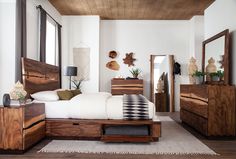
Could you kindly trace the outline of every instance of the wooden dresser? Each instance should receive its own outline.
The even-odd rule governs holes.
[[[235,128],[236,124],[235,117],[236,110],[235,109],[235,86],[217,85],[181,85],[180,88],[180,117],[182,122],[186,123],[197,130],[203,134],[207,136],[235,136]]]
[[[137,79],[122,80],[112,79],[111,82],[111,94],[114,95],[133,94],[143,94],[143,80]]]
[[[34,103],[32,104],[28,104],[23,106],[15,107],[0,107],[0,150],[3,151],[23,151],[29,148],[36,143],[42,139],[45,135],[45,108],[44,104],[40,103]]]

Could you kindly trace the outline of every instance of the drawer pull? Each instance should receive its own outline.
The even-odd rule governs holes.
[[[78,123],[73,123],[73,125],[81,125]]]

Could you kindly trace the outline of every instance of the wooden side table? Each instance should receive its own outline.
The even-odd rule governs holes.
[[[114,95],[132,94],[143,94],[143,80],[139,79],[135,79],[123,80],[112,79],[111,82],[111,94]]]
[[[9,151],[14,150],[23,151],[27,149],[32,146],[43,138],[45,137],[45,105],[42,103],[31,103],[33,104],[28,104],[20,106],[9,107],[5,107],[1,106],[0,109],[0,150],[5,150]]]
[[[166,93],[155,93],[155,100],[156,112],[167,112],[168,111],[167,108],[167,98]]]

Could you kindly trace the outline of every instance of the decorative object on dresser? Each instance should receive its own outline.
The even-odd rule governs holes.
[[[65,74],[63,75],[68,76],[69,76],[69,89],[71,89],[71,83],[72,81],[71,76],[77,76],[77,67],[73,66],[67,66],[65,70]]]
[[[134,79],[138,79],[139,73],[140,75],[141,71],[139,68],[131,68],[133,69],[129,70],[132,75]]]
[[[195,84],[203,84],[204,79],[204,75],[206,75],[202,72],[197,70],[192,74],[192,78],[193,76],[195,80]]]
[[[190,84],[195,84],[196,82],[196,80],[193,76],[193,75],[197,70],[198,72],[198,67],[196,63],[196,59],[193,57],[192,56],[189,62],[188,68],[189,80]]]
[[[134,61],[136,61],[135,57],[134,59],[133,57],[133,53],[132,52],[130,53],[126,53],[126,56],[123,60],[125,65],[126,64],[129,66],[127,67],[134,66]]]
[[[235,118],[236,111],[235,106],[235,87],[227,85],[181,85],[180,88],[180,117],[182,122],[186,123],[194,128],[203,134],[207,136],[235,136],[235,129],[236,125]]]
[[[18,107],[0,107],[0,150],[7,151],[23,151],[29,148],[35,144],[43,138],[44,138],[45,134],[45,108],[44,104],[40,103],[31,103],[33,104],[22,105]]]
[[[5,107],[10,106],[11,101],[10,96],[9,94],[8,94],[4,94],[3,97],[2,101],[3,99],[3,106],[7,106]]]
[[[231,69],[230,71],[231,61],[231,55],[229,51],[229,30],[227,29],[223,31],[208,39],[203,42],[202,62],[202,71],[208,73],[206,83],[215,84],[219,83],[220,84],[230,84],[231,82],[230,75]],[[209,75],[209,73],[213,73],[219,71],[223,72],[223,77],[220,82],[219,80],[218,82],[211,81],[211,79]],[[208,65],[207,67],[208,61],[211,63],[211,67]],[[214,63],[215,62],[214,66],[212,63]]]
[[[14,86],[14,88],[10,91],[10,95],[11,99],[16,101],[20,104],[24,104],[26,101],[27,92],[24,90],[24,87],[18,80]]]
[[[111,94],[114,95],[131,94],[143,94],[143,80],[139,79],[135,79],[123,80],[112,79],[111,82]]]

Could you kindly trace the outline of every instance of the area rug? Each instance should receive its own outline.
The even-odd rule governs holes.
[[[122,154],[162,154],[195,155],[201,154],[208,155],[218,155],[208,147],[186,130],[183,128],[169,117],[165,116],[161,116],[159,117],[162,122],[162,136],[159,140],[159,142],[145,143],[104,143],[99,141],[67,140],[53,140],[38,152],[61,153],[96,153],[101,154],[99,153]]]

